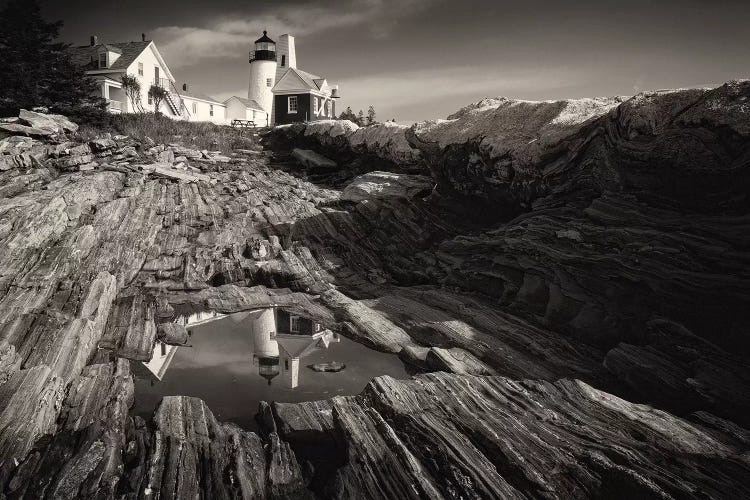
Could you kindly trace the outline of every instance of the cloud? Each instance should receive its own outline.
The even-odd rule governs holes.
[[[377,38],[387,36],[402,18],[424,9],[439,0],[346,0],[345,5],[333,6],[302,5],[292,9],[276,10],[249,19],[217,18],[205,26],[161,26],[153,32],[161,51],[174,67],[184,67],[209,59],[219,58],[249,50],[251,44],[265,28],[279,34],[288,33],[300,36],[326,32],[332,30],[362,26],[364,34]]]

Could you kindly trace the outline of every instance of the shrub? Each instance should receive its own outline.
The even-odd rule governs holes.
[[[112,114],[109,123],[101,129],[94,127],[82,127],[80,133],[87,137],[100,135],[104,132],[126,135],[143,142],[147,136],[157,143],[170,144],[180,144],[186,147],[202,150],[218,150],[229,153],[234,149],[251,149],[256,147],[256,142],[247,129],[239,129],[207,122],[189,122],[171,119],[160,114],[156,115],[151,113]]]

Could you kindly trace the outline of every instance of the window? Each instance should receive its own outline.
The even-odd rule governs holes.
[[[210,109],[209,110],[210,116],[214,116],[214,109],[213,105],[210,105]]]
[[[289,360],[287,359],[285,359],[285,369],[288,370],[289,370]]]
[[[289,97],[288,98],[288,113],[297,113],[298,107],[298,97],[296,96],[291,96]]]
[[[192,104],[192,110],[193,114],[197,114],[197,104],[198,103],[194,102]]]
[[[162,342],[160,342],[161,351],[161,355],[162,357],[166,356],[167,353],[166,344]]]
[[[142,62],[139,62],[138,65],[138,74],[139,76],[143,76],[144,74],[144,67]]]
[[[286,55],[282,55],[281,64],[282,67],[286,66],[285,65],[286,59]]]
[[[271,87],[272,85],[273,79],[271,78],[267,78],[266,81],[267,87]]]
[[[302,319],[298,316],[290,316],[290,331],[295,333],[300,332],[300,319]]]
[[[99,67],[102,68],[106,68],[107,66],[107,52],[103,52],[99,54]]]

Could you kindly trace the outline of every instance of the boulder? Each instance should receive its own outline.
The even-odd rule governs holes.
[[[392,173],[388,172],[374,171],[356,178],[342,191],[341,200],[356,202],[392,197],[411,198],[428,195],[434,186],[434,182],[431,178],[423,176]]]
[[[106,151],[116,149],[118,145],[114,140],[110,138],[105,137],[103,138],[98,138],[89,142],[88,144],[94,152],[100,153]]]
[[[34,128],[47,130],[53,133],[61,133],[74,132],[78,129],[78,125],[72,122],[62,115],[40,113],[23,109],[19,112],[19,121],[22,123]]]
[[[303,166],[312,170],[334,170],[338,168],[338,165],[333,161],[314,151],[310,150],[295,148],[292,152],[292,156]]]
[[[160,341],[170,345],[185,345],[188,340],[188,333],[184,326],[180,324],[171,322],[161,323],[157,325],[157,339]]]
[[[48,129],[38,128],[28,126],[17,123],[10,123],[8,124],[0,124],[0,134],[11,135],[23,135],[31,137],[45,137],[53,135],[55,132]]]

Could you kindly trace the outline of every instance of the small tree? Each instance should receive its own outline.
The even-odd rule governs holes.
[[[143,111],[141,100],[141,86],[139,81],[135,76],[124,74],[121,79],[123,89],[128,100],[130,101],[133,111],[139,112]]]
[[[365,124],[365,120],[364,113],[362,110],[360,110],[357,115],[356,120],[357,125],[362,126],[366,125]]]
[[[162,102],[166,99],[167,95],[167,91],[163,88],[156,85],[152,85],[148,91],[148,95],[151,99],[153,103],[154,107],[154,113],[159,115],[160,111],[160,106]]]
[[[372,125],[372,124],[376,123],[376,113],[374,108],[371,104],[368,109],[367,116],[367,125]]]

